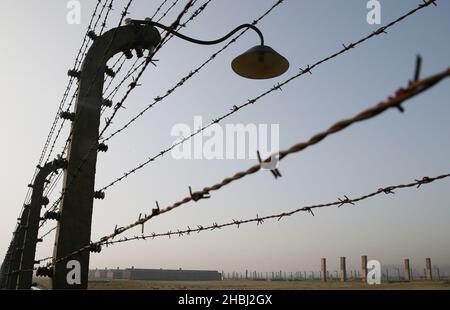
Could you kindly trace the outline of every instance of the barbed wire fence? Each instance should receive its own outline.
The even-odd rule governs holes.
[[[48,182],[46,186],[46,190],[45,194],[47,198],[51,193],[52,193],[62,176],[61,171],[54,171],[49,177]],[[107,1],[104,2],[101,13],[107,7],[107,8],[100,32],[101,34],[107,26],[107,19],[109,15],[113,8],[113,1],[110,1],[109,5],[107,6],[106,7]],[[72,136],[73,125],[68,136],[64,143],[62,150],[57,156],[59,158],[63,158],[67,152]],[[129,12],[128,12],[134,0],[128,0],[120,16],[121,16],[118,26],[119,27]],[[95,32],[95,26],[92,30],[90,26],[87,35],[93,42],[98,36]],[[53,151],[55,145],[65,123],[66,119],[63,118],[63,120],[52,146],[51,151]],[[76,91],[73,95],[69,104],[66,111],[68,112],[72,106],[74,101],[78,94],[78,86]],[[114,31],[112,38],[107,48],[104,53],[105,57],[111,47],[113,41],[115,37],[117,28]],[[80,61],[78,67],[71,71],[75,73],[78,72],[81,67],[81,63]],[[87,52],[88,45],[87,44],[82,54],[85,56]],[[102,15],[99,15],[95,24],[96,27]],[[111,75],[111,83],[115,77],[117,72]],[[100,74],[101,68],[100,66],[97,70],[96,75]],[[72,75],[75,79],[77,74],[74,74],[69,71],[69,75]],[[47,161],[50,159],[52,153],[50,152],[48,156]],[[45,224],[45,220],[40,226],[41,227]],[[117,61],[113,66],[113,67],[117,65]],[[61,113],[57,116],[60,118]]]
[[[145,59],[138,67],[135,66],[139,60],[139,58],[137,58],[122,80],[119,82],[118,86],[105,97],[106,100],[112,101],[117,93],[119,88],[145,63]],[[106,86],[103,94],[105,95],[109,88],[112,84],[116,76],[121,70],[128,58],[123,53],[114,63],[111,68],[114,72],[114,76],[110,77],[109,82]],[[57,171],[50,176],[46,188],[45,197],[49,197],[55,188],[62,176],[62,171]],[[100,32],[100,35],[107,26],[106,22],[109,14],[113,7],[114,0],[109,2],[108,8]],[[65,121],[64,119],[54,141],[48,156],[47,161],[50,159],[52,151],[54,148]],[[62,151],[58,156],[63,157],[68,148],[71,136],[70,134],[66,141]],[[106,2],[102,5],[102,10],[98,17],[94,27],[89,27],[91,32],[95,30],[103,12],[106,6]],[[56,230],[56,225],[46,233],[39,237],[38,240],[41,241],[46,237]],[[77,96],[77,89],[74,93],[67,108],[69,110]],[[195,17],[205,9],[207,5],[204,5],[197,13],[194,17]],[[166,1],[164,1],[154,14],[154,16],[156,15]],[[193,20],[193,16],[181,26],[185,27],[188,22]],[[45,218],[41,223],[40,227],[44,226],[47,220]],[[56,208],[52,207],[47,211],[51,212]],[[83,55],[86,55],[86,50],[84,50]],[[92,39],[96,37],[91,34]],[[105,106],[102,112],[106,110]],[[82,65],[80,61],[78,65]],[[77,71],[80,67],[76,67]],[[208,3],[212,1],[213,0],[209,0]],[[101,4],[99,0],[98,5]],[[105,78],[108,79],[109,75]],[[126,7],[124,11],[127,11]],[[127,7],[129,7],[128,3]],[[172,5],[171,9],[173,9]]]
[[[155,154],[137,166],[125,172],[108,184],[99,189],[100,192],[103,192],[119,183],[146,166],[153,162],[157,159],[162,157],[167,153],[191,139],[211,127],[219,123],[225,119],[237,113],[244,108],[251,106],[270,94],[282,90],[283,87],[306,74],[312,74],[312,70],[321,65],[329,61],[338,57],[362,44],[368,40],[382,34],[385,34],[387,29],[392,27],[401,21],[432,3],[421,5],[390,23],[382,27],[359,40],[354,43],[344,44],[342,49],[316,62],[312,65],[307,64],[306,68],[300,68],[298,73],[280,83],[278,83],[271,88],[259,95],[251,99],[246,100],[243,104],[237,105],[233,105],[228,112],[215,118],[208,124],[195,131],[190,135],[181,139],[177,142]],[[117,135],[122,132],[141,117],[151,108],[165,97],[156,97],[153,103],[139,113],[123,126],[101,141],[103,143],[107,142]],[[179,84],[170,90],[165,94],[168,96],[177,88]],[[274,5],[278,5],[283,1],[279,1]],[[216,57],[214,53],[210,60]],[[230,43],[235,42],[233,38]],[[186,78],[191,78],[189,74]],[[193,74],[199,71],[195,70]]]
[[[215,53],[210,56],[205,62],[195,69],[191,70],[189,76],[184,77],[165,93],[164,99],[173,94],[175,89],[184,85],[192,77],[197,74],[206,66],[215,59],[216,59],[218,55],[224,51],[246,33],[249,30],[245,29],[239,34]],[[135,65],[139,59],[137,59],[133,65],[125,75],[124,77],[110,93],[105,99],[112,100],[117,93],[120,87],[140,68],[145,64],[145,59],[137,68]],[[186,27],[188,23],[192,21],[203,12],[212,0],[209,0],[204,3],[182,24],[177,28],[178,30]],[[257,24],[274,10],[278,6],[283,3],[283,0],[278,0],[266,11],[263,14],[253,21],[253,25]],[[56,172],[57,178],[53,185],[46,194],[48,197],[54,189],[58,181],[62,176],[62,171]],[[60,196],[52,205],[49,209],[49,213],[56,210],[63,196]],[[42,240],[56,230],[56,226],[55,226],[38,239]],[[46,224],[47,220],[44,219],[39,227],[42,227]],[[171,36],[162,44],[164,45],[174,36]],[[64,151],[68,148],[68,143],[65,144]],[[104,143],[112,138],[110,135],[109,139],[100,142]],[[60,156],[64,156],[63,152]],[[106,89],[109,89],[108,85]]]
[[[99,0],[92,16],[90,24],[87,32],[83,42],[84,46],[81,47],[77,57],[81,55],[84,57],[86,53],[87,48],[87,36],[94,41],[97,36],[91,26],[95,17],[95,13],[98,9],[101,1]],[[75,80],[78,76],[76,69],[80,67],[83,60],[76,60],[77,65],[74,70],[69,70],[69,76],[71,77],[71,81]],[[119,22],[119,26],[121,25],[124,19],[128,13],[128,10],[134,0],[129,0],[123,11]],[[112,1],[110,1],[110,5],[107,8],[107,12],[105,16],[104,22],[102,25],[101,31],[105,30],[107,16],[112,9]],[[105,51],[104,56],[106,56],[111,45],[114,40],[118,27],[114,31],[111,41],[108,47]],[[47,141],[45,147],[46,148],[49,144],[55,128],[52,127],[52,132]],[[66,141],[66,145],[63,151],[63,153],[66,151],[68,143],[70,142],[72,131]],[[95,23],[96,27],[102,15],[99,14]],[[104,9],[106,6],[107,0],[103,4],[101,13],[103,13]],[[59,117],[62,110],[60,106],[58,111],[57,118]],[[101,66],[97,69],[96,77],[102,69]],[[17,234],[18,227],[17,225],[13,235]],[[37,165],[37,170],[40,170],[40,165]],[[36,177],[37,173],[34,174],[33,179]],[[41,157],[45,155],[44,151]],[[29,185],[29,188],[32,188],[32,185]],[[24,209],[22,208],[21,214]],[[28,199],[29,193],[26,199]],[[56,123],[54,127],[56,128]],[[25,203],[23,206],[25,207]],[[3,277],[3,271],[2,274]]]
[[[145,240],[161,237],[184,236],[195,232],[212,231],[227,227],[255,223],[260,226],[265,221],[275,219],[279,220],[300,213],[308,213],[314,216],[314,210],[324,208],[335,207],[339,208],[345,205],[353,205],[361,201],[383,194],[394,194],[394,190],[419,188],[423,185],[449,178],[450,174],[445,174],[433,177],[424,177],[409,183],[385,187],[359,197],[351,199],[345,196],[333,202],[306,206],[281,213],[240,220],[219,224],[215,222],[206,226],[199,225],[195,228],[170,230],[166,232],[146,234],[144,228],[146,223],[155,217],[169,212],[189,203],[211,198],[211,194],[236,181],[264,170],[270,171],[276,179],[282,175],[277,167],[272,165],[274,160],[278,163],[289,155],[301,152],[307,148],[319,143],[329,136],[339,132],[356,123],[368,120],[393,108],[404,112],[403,104],[408,100],[424,92],[450,76],[450,68],[424,79],[420,79],[420,62],[416,68],[417,74],[407,87],[398,89],[394,95],[370,108],[365,110],[353,117],[337,122],[328,129],[315,135],[305,142],[298,143],[263,160],[258,153],[259,163],[198,191],[193,191],[189,185],[189,195],[161,209],[158,202],[149,215],[141,213],[135,222],[121,227],[115,226],[114,231],[64,257],[48,257],[36,260],[36,263],[48,262],[44,268],[49,269],[57,263],[85,251],[100,252],[102,246],[108,246],[136,240]],[[98,143],[104,144],[126,130],[152,108],[160,103],[197,74],[220,54],[248,31],[243,30],[220,49],[200,65],[191,71],[163,95],[157,97],[145,108],[118,129],[104,137],[105,133],[133,90],[140,85],[139,81],[150,64],[155,65],[154,56],[173,36],[167,31],[158,46],[146,56],[139,65],[139,56],[112,91],[108,92],[117,73],[121,71],[128,57],[124,54],[117,58],[111,68],[112,74],[108,74],[105,80],[110,79],[103,92],[104,98],[111,102],[112,112],[105,120],[103,128],[99,132],[98,139],[85,157],[87,159]],[[257,102],[261,99],[279,90],[291,82],[306,74],[312,74],[313,69],[361,45],[370,39],[386,33],[388,29],[410,16],[431,5],[436,5],[437,0],[424,0],[417,7],[384,26],[355,42],[343,45],[342,49],[312,64],[299,69],[298,73],[281,82],[259,95],[239,105],[235,105],[226,113],[214,119],[210,123],[158,153],[115,179],[95,192],[99,196],[104,196],[105,191],[118,184],[175,148],[214,125]],[[40,156],[37,167],[30,184],[32,184],[40,166],[46,157],[46,163],[50,160],[64,126],[65,120],[57,127],[61,113],[65,109],[70,110],[77,95],[79,85],[74,74],[70,78]],[[76,57],[72,72],[78,72],[89,47],[89,39],[96,38],[95,30],[99,27],[98,33],[102,35],[107,27],[107,22],[115,0],[98,0],[91,17],[88,28]],[[189,0],[172,24],[171,29],[180,30],[202,13],[213,0],[207,0],[196,9],[188,19],[182,22],[184,16],[199,0]],[[175,0],[169,4],[169,0],[163,0],[150,19],[163,20],[177,5],[180,0]],[[47,197],[53,192],[62,174],[58,171],[51,174],[45,193]],[[48,209],[51,212],[57,209],[64,196],[71,188],[70,181],[61,194]],[[141,227],[141,234],[113,240],[119,236],[135,227]],[[112,107],[112,102],[122,86],[131,80],[122,98]],[[251,24],[257,24],[284,1],[278,0],[267,11]],[[119,28],[128,14],[133,0],[128,0],[119,20]],[[58,158],[64,157],[72,136],[72,129]],[[41,241],[55,231],[55,226],[38,237]],[[70,176],[72,182],[83,167],[85,160],[82,161],[75,174]],[[32,190],[30,186],[23,203],[24,207],[30,198]],[[14,249],[16,240],[14,237],[9,247]],[[5,260],[12,254],[9,248]],[[40,227],[44,226],[47,220],[43,220]],[[3,263],[1,275],[5,273]]]
[[[147,235],[143,234],[138,236],[128,237],[124,237],[117,240],[105,241],[100,244],[107,246],[136,240],[144,240],[165,237],[177,236],[181,237],[185,235],[188,236],[192,233],[199,233],[205,231],[212,231],[227,227],[235,226],[238,228],[242,225],[253,223],[256,223],[258,226],[264,224],[264,221],[269,220],[275,220],[279,221],[285,218],[301,213],[307,213],[315,217],[313,210],[317,209],[334,207],[339,208],[345,205],[354,205],[359,202],[384,194],[395,194],[394,190],[400,189],[417,188],[421,188],[422,185],[449,178],[450,174],[445,174],[434,177],[423,177],[422,179],[409,183],[384,187],[365,195],[351,199],[346,196],[344,198],[340,198],[336,201],[323,204],[304,206],[294,210],[260,217],[258,214],[254,218],[239,220],[232,219],[231,222],[220,224],[214,223],[208,226],[198,225],[194,228],[187,227],[186,229],[176,229],[161,233],[157,233],[153,232]]]
[[[426,91],[444,79],[450,76],[450,67],[442,72],[421,80],[411,82],[407,88],[399,88],[394,95],[370,108],[359,113],[354,117],[337,122],[328,129],[313,136],[307,141],[296,144],[287,149],[272,155],[263,160],[260,159],[259,163],[245,170],[238,172],[231,176],[217,183],[195,192],[189,186],[189,195],[164,208],[160,208],[158,203],[156,208],[148,215],[141,213],[136,221],[126,226],[121,227],[115,226],[113,233],[104,236],[98,241],[85,246],[65,257],[56,259],[55,262],[61,261],[79,253],[104,244],[127,231],[139,226],[143,227],[149,220],[178,208],[189,203],[211,198],[211,193],[217,191],[230,184],[248,176],[255,174],[261,171],[266,171],[267,163],[271,166],[289,155],[301,152],[309,147],[319,143],[329,136],[337,133],[356,123],[365,121],[375,117],[393,108],[404,111],[403,104],[408,100]],[[353,204],[352,200],[345,196],[344,199],[339,199],[337,205]],[[421,185],[429,183],[435,180],[430,178],[426,177],[421,180],[416,180],[417,185]],[[278,168],[271,168],[270,170],[276,178],[281,175]],[[400,185],[392,189],[411,187],[414,185],[405,186]],[[436,179],[440,180],[446,177],[439,176]],[[302,209],[312,213],[312,209]],[[367,198],[374,196],[376,194],[369,194]],[[388,191],[380,190],[387,193]]]
[[[68,98],[74,84],[76,80],[75,77],[70,77],[62,98],[58,106],[57,111],[43,147],[36,166],[37,166],[29,183],[30,184],[32,183],[38,171],[38,166],[42,165],[46,154],[47,154],[47,150],[51,143],[52,138],[55,133],[56,128],[58,123],[60,120],[59,114],[63,111],[66,102]],[[78,70],[80,67],[84,58],[87,49],[89,45],[89,39],[88,34],[91,30],[95,30],[94,24],[94,20],[97,14],[101,1],[99,0],[98,1],[91,15],[90,21],[86,32],[82,40],[82,43],[76,55],[73,66],[74,70]],[[31,195],[31,188],[28,188],[26,195],[23,202],[23,206],[27,204]],[[24,210],[22,209],[20,213]]]
[[[58,105],[57,111],[42,149],[34,172],[29,183],[33,184],[35,178],[40,168],[43,164],[49,147],[52,145],[48,154],[46,162],[48,161],[54,148],[54,143],[52,144],[52,139],[56,131],[56,135],[58,138],[62,129],[62,125],[57,131],[57,126],[60,120],[60,114],[64,109],[70,94],[75,84],[79,84],[75,77],[69,75],[69,79],[63,95]],[[91,14],[89,23],[85,34],[83,37],[81,45],[76,54],[72,70],[79,70],[86,54],[86,52],[90,45],[89,34],[91,31],[95,31],[97,24],[94,20],[97,16],[98,20],[103,14],[98,12],[101,4],[101,0],[98,0]],[[29,184],[25,197],[19,215],[20,218],[25,208],[31,198],[32,188]],[[69,105],[71,105],[76,95],[77,88],[71,98]],[[17,233],[19,226],[19,222],[14,229],[13,236]],[[10,255],[9,251],[6,256]]]
[[[450,173],[432,177],[424,177],[421,179],[416,179],[410,183],[387,186],[378,189],[370,193],[354,198],[349,198],[345,194],[343,198],[339,198],[335,201],[321,204],[307,205],[293,210],[275,214],[263,216],[256,215],[254,218],[242,219],[239,220],[233,219],[230,222],[219,224],[215,222],[210,225],[196,225],[193,229],[189,226],[183,230],[178,228],[159,233],[153,232],[149,234],[144,234],[144,223],[140,224],[142,227],[141,234],[130,237],[123,237],[116,240],[111,240],[115,237],[106,239],[97,243],[99,245],[110,246],[116,244],[140,240],[153,240],[156,238],[178,236],[178,237],[189,236],[193,233],[199,233],[207,231],[212,231],[228,227],[235,227],[240,228],[241,225],[255,223],[259,226],[268,220],[275,220],[280,221],[287,217],[302,213],[306,213],[315,216],[314,210],[318,209],[335,207],[340,208],[345,205],[354,206],[358,203],[381,195],[395,195],[395,190],[410,189],[419,189],[424,185],[450,178]],[[42,262],[54,260],[53,256],[37,260]],[[90,247],[94,246],[91,243]]]
[[[105,124],[99,135],[99,138],[105,130],[111,125],[113,120],[117,113],[124,105],[125,100],[127,99],[131,92],[135,87],[139,85],[138,82],[144,72],[150,63],[152,63],[152,59],[158,50],[167,43],[167,41],[171,39],[168,32],[165,37],[161,41],[159,48],[154,51],[152,55],[147,56],[143,62],[138,67],[129,70],[129,71],[122,80],[119,84],[119,86],[123,85],[132,75],[133,73],[137,72],[137,69],[141,68],[141,69],[136,76],[132,77],[133,82],[128,85],[129,86],[127,90],[122,98],[114,107],[112,115],[105,120]],[[196,17],[205,10],[207,6],[212,0],[208,0],[198,9],[190,16],[188,20],[181,24],[178,20],[177,25],[173,24],[173,27],[177,28],[184,27]],[[58,199],[57,198],[49,209],[49,211],[54,211],[62,200],[66,191],[70,190],[70,183],[61,194]],[[70,141],[71,135],[70,134],[63,151],[64,152],[67,150],[68,144]],[[190,4],[187,9],[191,8],[195,4],[196,0],[193,0]],[[83,161],[77,171],[81,171],[84,161]],[[92,145],[91,152],[94,150],[95,145]],[[45,224],[46,220],[44,220],[41,227]],[[109,97],[110,98],[117,93],[116,91],[114,94]],[[86,159],[90,153],[85,156]],[[58,172],[61,176],[61,171]],[[72,177],[75,178],[76,174]],[[62,157],[64,153],[60,155]],[[181,15],[180,21],[182,17]]]

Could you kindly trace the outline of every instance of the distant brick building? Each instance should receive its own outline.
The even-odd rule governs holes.
[[[107,274],[108,270],[106,268],[102,270],[97,269],[93,272],[94,276],[94,279],[106,279]],[[92,272],[88,273],[91,274],[91,273]]]
[[[108,280],[123,279],[124,279],[123,275],[124,271],[117,268],[118,269],[113,270],[115,269],[108,270],[107,275],[106,273],[106,277]]]
[[[218,281],[222,280],[222,275],[217,271],[189,270],[181,270],[183,269],[175,270],[153,269],[138,269],[133,267],[125,269],[97,270],[91,270],[89,274],[90,276],[90,280],[135,280],[158,281]]]

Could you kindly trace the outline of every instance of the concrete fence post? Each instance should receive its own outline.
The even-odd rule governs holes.
[[[364,283],[368,282],[367,281],[367,257],[368,256],[365,255],[361,256],[361,281]]]
[[[347,281],[346,266],[346,258],[344,257],[340,257],[340,280],[341,282],[345,282]]]
[[[427,280],[431,280],[433,279],[432,270],[431,258],[426,258],[426,278]]]
[[[405,281],[410,282],[412,280],[411,277],[411,271],[409,259],[404,259],[404,275]]]
[[[322,282],[326,282],[327,280],[327,273],[326,262],[326,258],[321,258],[321,271],[320,275],[321,279]]]

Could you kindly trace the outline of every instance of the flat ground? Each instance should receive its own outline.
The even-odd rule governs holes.
[[[424,289],[431,290],[450,290],[450,281],[430,281],[398,282],[386,283],[379,285],[369,285],[358,282],[345,282],[347,283],[334,282],[322,283],[317,281],[313,282],[297,281],[292,282],[278,281],[219,281],[197,282],[158,281],[121,281],[93,281],[89,283],[89,290],[333,290],[348,289],[359,290],[364,289],[399,290],[420,290]],[[42,288],[50,288],[50,281],[41,279],[35,279]]]

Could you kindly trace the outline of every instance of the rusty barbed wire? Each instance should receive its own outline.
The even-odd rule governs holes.
[[[122,132],[126,129],[133,123],[145,114],[146,112],[157,104],[161,102],[173,93],[179,88],[183,86],[187,81],[197,74],[220,54],[233,44],[242,36],[249,30],[246,29],[232,39],[225,45],[220,49],[209,57],[208,59],[195,69],[191,70],[189,74],[185,76],[171,88],[163,95],[156,97],[153,102],[141,111],[136,115],[129,121],[124,125],[101,141],[104,143],[110,140],[117,135]],[[273,6],[257,19],[253,21],[253,25],[257,24],[277,7],[286,0],[278,0],[272,5]]]
[[[311,137],[308,141],[296,144],[286,150],[283,150],[276,154],[280,161],[290,154],[298,153],[313,145],[318,144],[330,135],[335,134],[355,123],[365,121],[381,114],[392,108],[403,110],[402,104],[414,97],[431,88],[444,79],[450,76],[450,68],[441,72],[421,80],[410,82],[407,88],[399,88],[394,95],[383,101],[361,112],[354,117],[337,122],[327,130]],[[273,155],[246,170],[241,171],[209,187],[204,187],[201,191],[194,192],[189,188],[190,192],[188,196],[161,210],[158,203],[157,208],[152,210],[151,215],[140,215],[137,221],[126,226],[120,227],[116,226],[113,233],[102,237],[99,241],[85,246],[75,251],[64,257],[56,259],[56,263],[84,251],[89,250],[93,244],[102,244],[133,228],[139,226],[143,227],[150,219],[173,210],[190,202],[197,202],[204,199],[210,198],[211,192],[216,191],[238,180],[261,171],[264,163],[270,163],[273,157]],[[421,180],[416,180],[418,186],[430,183],[430,178],[426,177]],[[338,200],[339,205],[351,204],[351,200],[347,197]],[[312,213],[311,207],[308,212]],[[444,178],[441,175],[438,179]],[[260,223],[261,218],[258,218]]]
[[[392,108],[402,108],[401,104],[432,87],[445,78],[450,77],[450,67],[449,69],[425,79],[410,83],[406,89],[400,88],[394,95],[374,106],[362,112],[351,118],[340,121],[336,123],[327,130],[311,137],[308,141],[296,144],[286,150],[283,150],[246,170],[236,173],[232,176],[224,179],[220,182],[196,192],[191,192],[190,195],[179,201],[144,218],[137,222],[125,227],[120,233],[142,224],[149,220],[155,216],[168,212],[192,201],[196,202],[209,196],[211,192],[219,190],[223,187],[243,178],[261,171],[264,163],[270,163],[275,156],[280,161],[290,154],[298,153],[313,145],[317,144],[330,135],[335,134],[343,130],[352,124],[370,119]],[[118,234],[115,233],[106,237],[110,239]]]
[[[321,204],[309,205],[293,210],[261,217],[257,214],[255,218],[240,220],[233,219],[229,222],[221,224],[214,223],[208,226],[198,225],[194,229],[187,225],[187,229],[177,229],[162,233],[156,233],[154,232],[148,235],[143,234],[130,237],[123,237],[117,240],[107,241],[99,244],[107,246],[137,240],[148,240],[160,237],[182,236],[197,232],[198,233],[205,231],[211,231],[227,227],[235,226],[239,229],[241,225],[256,223],[258,226],[264,224],[264,221],[269,220],[279,220],[278,221],[302,212],[306,212],[314,216],[313,210],[317,209],[335,207],[339,208],[345,205],[353,205],[367,199],[383,194],[388,195],[395,194],[394,190],[412,188],[414,187],[419,188],[425,184],[429,184],[435,181],[442,180],[450,177],[450,174],[444,174],[436,177],[425,177],[410,183],[385,187],[359,197],[351,199],[344,195],[345,199],[338,198],[337,201]]]
[[[240,105],[234,105],[230,110],[230,111],[219,117],[214,119],[208,124],[200,128],[186,137],[185,137],[174,143],[169,147],[152,156],[134,168],[125,172],[119,177],[100,189],[100,191],[104,191],[122,181],[157,159],[163,156],[178,146],[191,139],[195,136],[203,132],[210,127],[235,114],[242,109],[256,103],[261,99],[274,92],[281,89],[286,85],[307,73],[312,74],[312,70],[318,66],[331,60],[358,46],[368,40],[376,36],[387,32],[385,31],[407,17],[435,2],[434,1],[422,4],[421,4],[416,8],[398,18],[392,22],[382,27],[354,43],[347,45],[344,44],[342,49],[338,52],[331,55],[318,61],[312,65],[307,65],[305,69],[301,68],[298,73],[280,83],[278,83],[265,92],[252,99],[249,99],[244,103]],[[106,138],[101,141],[104,143],[128,127],[154,105],[160,100],[160,98],[156,98],[154,103],[147,107],[124,126]],[[169,95],[174,90],[168,90]]]

